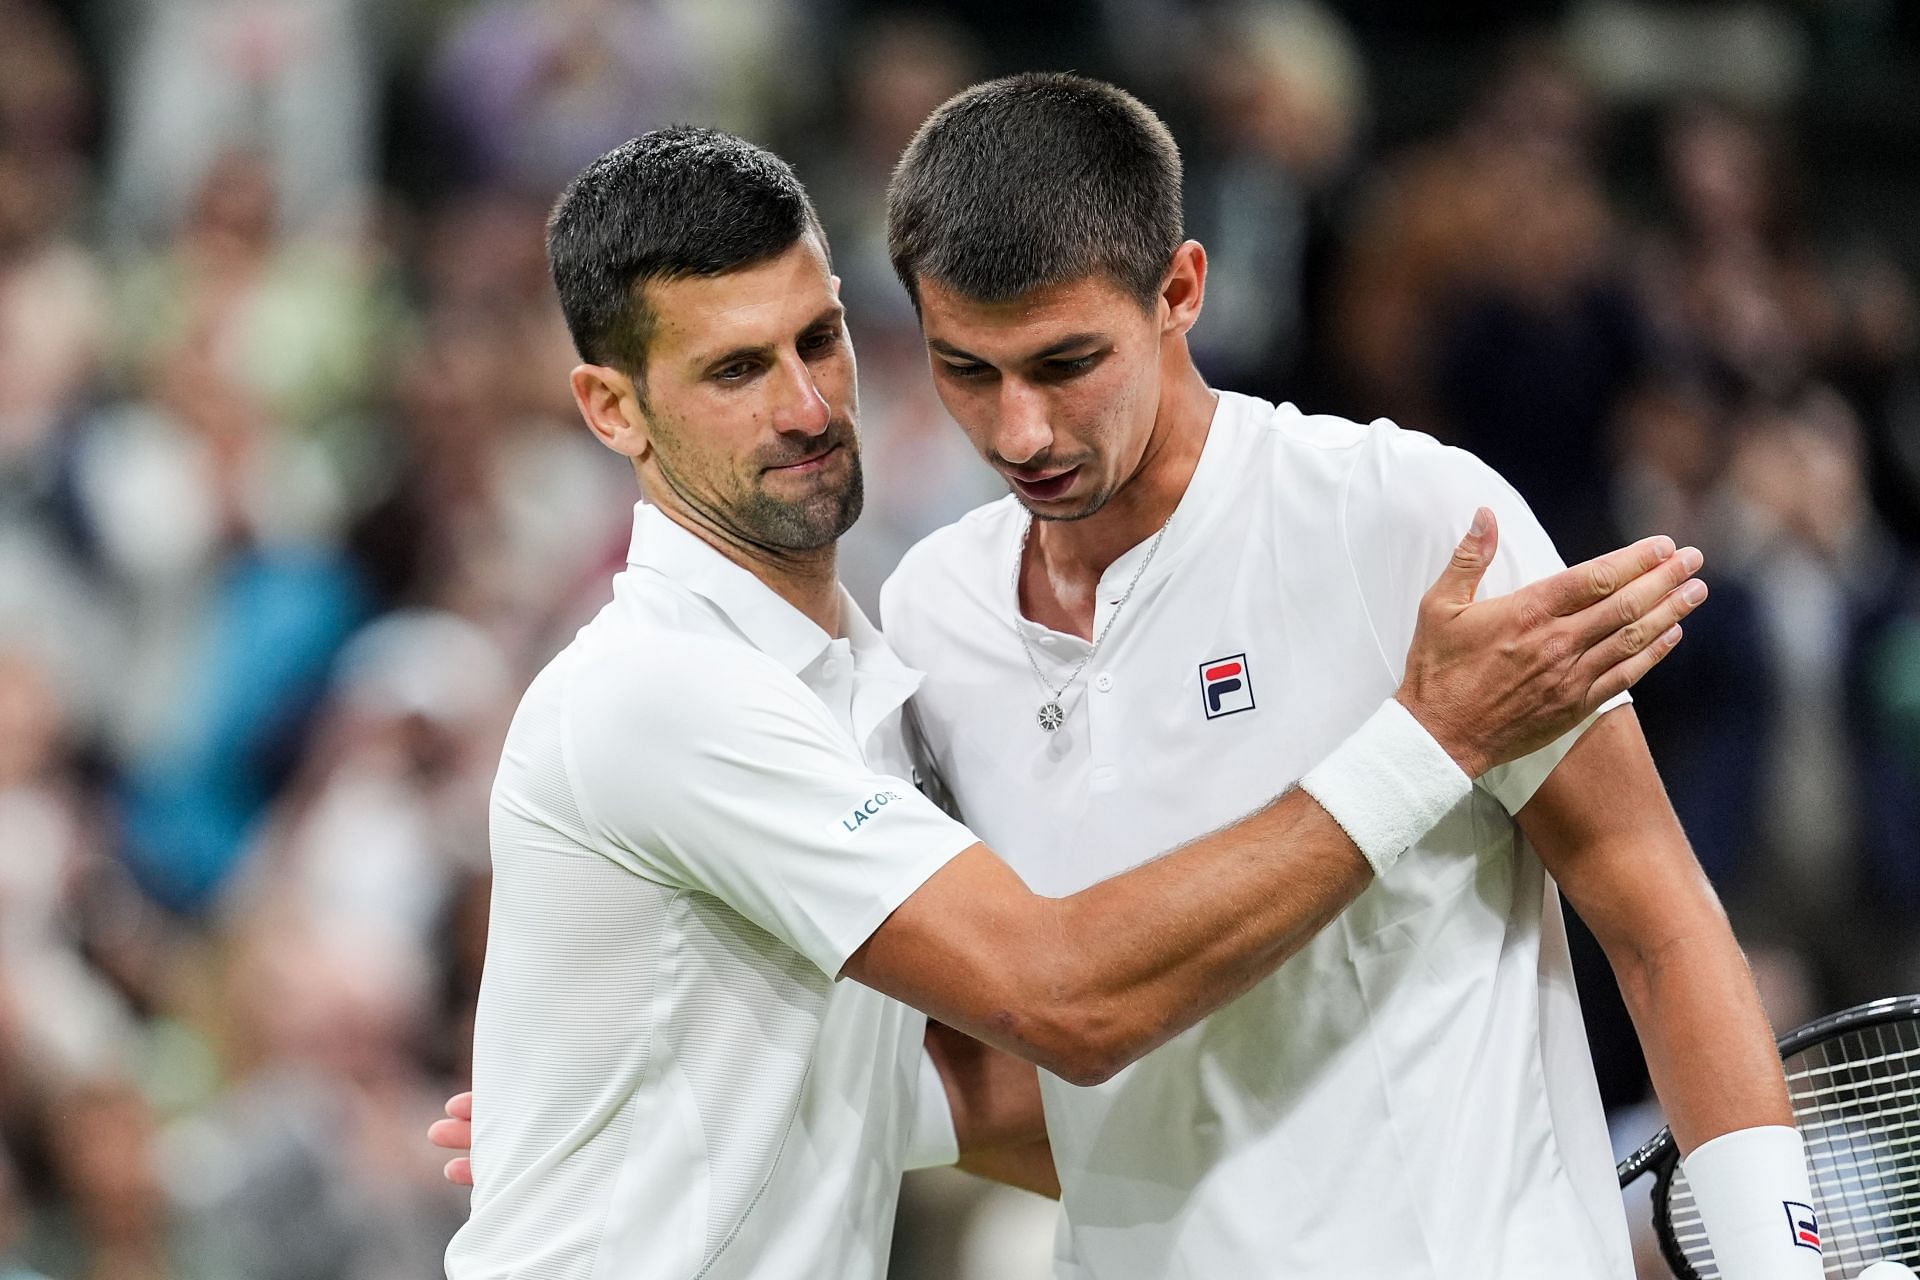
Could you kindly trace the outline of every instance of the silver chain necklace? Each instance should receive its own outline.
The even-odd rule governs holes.
[[[1047,733],[1055,732],[1064,725],[1066,717],[1059,699],[1093,659],[1141,581],[1171,523],[1171,513],[1154,537],[1122,596],[1115,602],[1107,620],[1080,661],[1057,688],[1051,687],[1042,673],[1032,647],[1025,634],[1019,604],[1019,578],[1033,524],[1030,514],[1014,559],[1012,581],[1015,605],[1015,631],[1035,678],[1046,696],[1036,711],[1036,720],[1040,728]]]

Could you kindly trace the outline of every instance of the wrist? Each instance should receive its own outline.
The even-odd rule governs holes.
[[[1424,729],[1469,779],[1477,779],[1495,763],[1467,739],[1467,735],[1421,702],[1417,695],[1403,685],[1393,696]]]
[[[1401,701],[1390,698],[1331,754],[1299,781],[1301,789],[1310,794],[1346,833],[1377,875],[1383,875],[1407,848],[1427,833],[1441,818],[1471,792],[1472,779]]]
[[[1720,1274],[1726,1280],[1821,1280],[1820,1225],[1814,1209],[1804,1143],[1798,1131],[1786,1125],[1773,1125],[1734,1130],[1702,1144],[1681,1162]]]

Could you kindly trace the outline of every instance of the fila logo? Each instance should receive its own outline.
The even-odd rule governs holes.
[[[1203,696],[1203,710],[1208,720],[1255,708],[1255,703],[1246,653],[1210,660],[1199,666]]]
[[[1816,1214],[1812,1206],[1799,1202],[1783,1201],[1792,1234],[1793,1243],[1797,1246],[1807,1248],[1817,1253],[1821,1250]]]

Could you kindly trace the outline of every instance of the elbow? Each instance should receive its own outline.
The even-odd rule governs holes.
[[[1047,1050],[1042,1058],[1036,1059],[1036,1065],[1070,1084],[1081,1087],[1090,1087],[1105,1083],[1140,1055],[1123,1046],[1109,1044],[1091,1039],[1067,1039]]]
[[[1037,991],[1006,1016],[1001,1031],[1034,1064],[1071,1084],[1086,1087],[1104,1083],[1151,1049],[1160,1040],[1110,1000],[1093,996],[1077,996],[1056,991]]]

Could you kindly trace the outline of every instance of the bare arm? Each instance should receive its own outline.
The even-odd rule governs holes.
[[[1241,993],[1296,952],[1365,888],[1373,871],[1341,827],[1309,795],[1292,790],[1252,815],[1169,855],[1062,899],[1039,898],[984,844],[961,853],[899,907],[846,964],[846,975],[922,1009],[940,1021],[1079,1083],[1098,1083]],[[1469,775],[1550,742],[1657,662],[1678,640],[1677,622],[1696,604],[1678,590],[1698,563],[1697,553],[1674,555],[1671,542],[1654,538],[1496,600],[1469,603],[1494,549],[1491,527],[1463,542],[1453,564],[1423,601],[1400,698]]]
[[[1644,1049],[1655,1086],[1683,1154],[1722,1134],[1747,1127],[1793,1123],[1781,1063],[1743,954],[1670,806],[1631,708],[1619,708],[1603,717],[1578,741],[1517,818],[1571,904],[1596,935],[1610,960]]]
[[[956,1167],[970,1174],[1057,1200],[1062,1196],[1049,1142],[1041,1141],[1020,1146],[1000,1148],[978,1153],[963,1153]]]
[[[1030,1063],[930,1019],[925,1041],[945,1087],[960,1153],[957,1168],[977,1176],[1057,1199],[1061,1193],[1046,1133],[1037,1069]]]
[[[1038,1076],[1032,1063],[929,1019],[925,1043],[945,1086],[958,1146],[963,1155],[1043,1143],[1047,1136]]]

